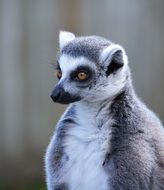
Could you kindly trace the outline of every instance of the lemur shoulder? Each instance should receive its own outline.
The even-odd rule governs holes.
[[[117,44],[111,42],[104,38],[96,36],[80,37],[75,37],[74,33],[66,32],[60,32],[59,39],[60,51],[57,62],[57,74],[59,81],[52,93],[51,98],[56,102],[66,104],[70,104],[57,124],[54,134],[47,149],[45,163],[47,184],[48,190],[164,190],[164,129],[159,119],[138,97],[135,92],[131,79],[131,73],[128,64],[128,59],[123,47]]]

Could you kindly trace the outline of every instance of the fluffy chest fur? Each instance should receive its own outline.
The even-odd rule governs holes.
[[[103,161],[104,163],[106,153],[110,151],[110,147],[111,129],[110,127],[113,122],[109,117],[105,117],[106,115],[105,111],[98,115],[94,109],[87,109],[84,107],[80,107],[77,111],[77,116],[76,118],[77,122],[77,126],[71,128],[67,131],[67,135],[64,142],[65,152],[68,155],[69,159],[65,167],[65,177],[64,177],[67,181],[71,190],[94,190],[99,189],[103,190],[109,189],[109,185],[107,183],[107,176],[103,167]]]

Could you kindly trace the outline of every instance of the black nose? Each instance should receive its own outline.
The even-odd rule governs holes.
[[[65,95],[65,92],[63,88],[57,86],[53,91],[50,97],[51,97],[54,102],[57,102],[61,100],[63,95],[64,93]]]
[[[61,103],[63,104],[67,104],[77,101],[79,101],[81,98],[77,96],[73,95],[72,95],[64,90],[62,87],[57,85],[53,91],[51,95],[52,100],[55,102]]]

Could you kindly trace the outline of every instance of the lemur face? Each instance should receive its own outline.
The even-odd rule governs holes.
[[[94,36],[86,37],[82,37],[76,38],[73,33],[65,32],[60,32],[59,38],[60,46],[60,53],[57,62],[57,76],[59,81],[52,93],[51,98],[54,100],[52,101],[66,104],[78,101],[95,102],[103,100],[111,97],[117,94],[124,86],[126,82],[128,68],[127,65],[127,58],[124,50],[121,46],[114,44],[107,40],[103,38]]]

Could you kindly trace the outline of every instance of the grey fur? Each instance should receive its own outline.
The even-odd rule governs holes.
[[[48,189],[53,190],[67,190],[67,185],[64,183],[58,183],[58,179],[60,178],[62,165],[68,158],[67,159],[67,155],[64,154],[63,146],[63,141],[66,134],[65,133],[66,130],[73,125],[77,124],[76,123],[74,119],[75,119],[75,106],[72,106],[65,114],[63,120],[58,122],[57,127],[56,133],[57,138],[55,140],[54,135],[51,140],[51,141],[47,150],[46,157],[46,161],[47,177],[47,181]]]
[[[91,36],[87,37],[82,37],[76,38],[71,42],[63,48],[61,53],[63,54],[67,54],[72,56],[75,57],[83,56],[88,58],[90,60],[96,63],[99,63],[99,58],[100,50],[101,50],[111,44],[112,43],[108,40],[107,40],[104,38],[96,36]]]
[[[115,122],[111,127],[112,131],[112,136],[110,144],[111,149],[107,151],[102,165],[108,176],[109,190],[164,190],[164,129],[158,117],[150,110],[147,107],[136,95],[132,85],[129,70],[128,71],[124,88],[117,94],[115,96],[100,102],[96,114],[96,118],[101,118],[98,126],[94,126],[101,130],[101,128],[108,117],[112,117]],[[64,171],[64,164],[69,161],[69,157],[65,153],[63,144],[64,140],[68,134],[66,132],[73,127],[78,127],[79,124],[76,115],[78,107],[72,104],[58,123],[55,133],[47,150],[46,157],[46,166],[47,184],[49,190],[72,190],[62,177],[64,173],[70,171]],[[99,55],[101,50],[111,44],[109,41],[99,37],[91,36],[93,37],[83,37],[77,38],[71,42],[62,49],[61,54],[68,54],[74,57],[84,56],[98,64],[99,64]],[[90,102],[86,102],[91,106],[94,104]],[[98,76],[102,78],[102,75]],[[105,109],[105,115],[103,113]]]
[[[159,120],[136,96],[131,88],[126,87],[123,92],[114,99],[111,108],[111,113],[116,122],[113,126],[113,133],[111,143],[112,149],[110,154],[108,154],[106,161],[104,166],[107,171],[113,171],[113,175],[109,179],[111,185],[112,183],[111,190],[119,189],[132,190],[130,189],[139,190],[160,190],[164,189],[164,130]]]

